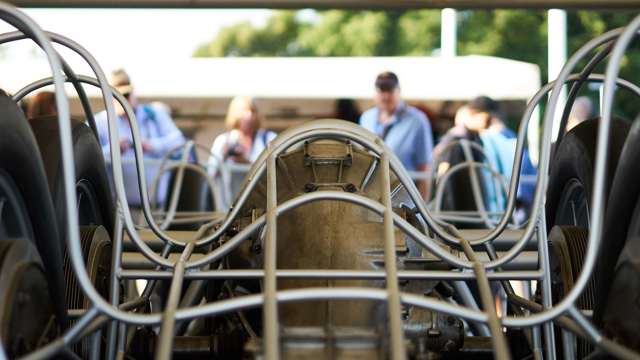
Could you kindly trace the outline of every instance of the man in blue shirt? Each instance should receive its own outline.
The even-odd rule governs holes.
[[[401,97],[398,77],[394,73],[386,71],[378,75],[375,82],[376,93],[375,98],[376,107],[370,109],[363,113],[360,119],[360,125],[382,138],[387,146],[393,151],[408,171],[426,172],[428,167],[431,162],[433,146],[433,138],[430,124],[425,114],[416,108],[406,104]],[[426,197],[428,182],[423,180],[418,180],[417,185],[423,197]]]
[[[157,107],[137,102],[129,76],[124,70],[120,69],[112,73],[110,84],[120,92],[128,101],[135,113],[142,140],[142,147],[145,159],[160,159],[173,149],[185,143],[185,139],[182,133],[176,126],[167,112]],[[137,172],[133,163],[135,158],[130,123],[122,107],[116,102],[117,121],[120,150],[122,155],[126,192],[130,205],[139,206],[140,202],[137,180]],[[103,152],[107,160],[111,159],[109,139],[107,112],[103,111],[95,115],[96,124]],[[158,163],[148,162],[145,170],[147,185],[151,186],[158,173]],[[166,174],[161,180],[157,190],[157,199],[159,203],[163,203],[166,196],[168,181],[168,177]],[[111,170],[109,166],[109,174]]]

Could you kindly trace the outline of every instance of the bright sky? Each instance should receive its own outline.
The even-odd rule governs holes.
[[[107,72],[117,67],[143,63],[151,61],[164,63],[170,66],[172,60],[189,58],[198,45],[212,39],[221,27],[244,21],[248,21],[258,26],[264,25],[272,10],[222,9],[175,10],[157,9],[27,9],[26,12],[40,24],[43,29],[62,34],[76,41],[88,49],[97,59]],[[2,61],[16,62],[30,58],[35,54],[32,43],[11,44]],[[11,27],[5,24],[0,24],[0,32],[10,31]]]

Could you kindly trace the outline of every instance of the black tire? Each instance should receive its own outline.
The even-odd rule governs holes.
[[[49,192],[43,164],[39,156],[39,151],[35,139],[23,114],[16,104],[8,97],[0,94],[0,150],[0,169],[11,178],[17,189],[17,194],[22,200],[29,219],[35,245],[41,257],[58,324],[65,325],[67,320],[64,291],[64,280],[62,258],[62,244],[56,222],[50,220],[56,217]]]
[[[640,157],[640,122],[635,122],[631,127],[628,138],[622,150],[611,188],[603,228],[603,239],[607,241],[601,245],[596,271],[597,286],[596,297],[596,305],[594,310],[593,319],[596,325],[602,325],[603,312],[607,305],[607,300],[614,277],[614,270],[621,252],[627,241],[634,233],[635,226],[632,220],[635,208],[640,198],[640,168],[636,162]]]
[[[610,283],[606,288],[606,300],[600,312],[602,326],[606,335],[623,344],[635,350],[640,351],[640,234],[640,202],[637,202],[631,221],[625,243],[611,272]]]
[[[588,203],[591,199],[593,181],[592,181],[595,158],[599,119],[592,119],[581,123],[568,132],[559,145],[551,165],[545,205],[547,225],[548,232],[555,225],[566,225],[575,226],[576,224],[559,222],[561,216],[558,212],[564,194],[566,195],[567,185],[576,182],[583,187]],[[611,126],[607,172],[609,180],[613,178],[622,149],[630,127],[629,123],[620,119],[613,119]],[[605,200],[611,186],[611,180],[605,185]]]
[[[96,137],[90,128],[84,121],[72,120],[72,129],[74,156],[78,197],[80,209],[79,214],[79,225],[103,225],[109,234],[113,236],[114,212],[114,201],[106,171],[105,163],[101,147]],[[65,221],[66,216],[62,170],[61,151],[59,136],[58,122],[56,117],[41,117],[29,120],[29,121],[39,146],[44,163],[49,187],[57,216],[57,223],[63,240],[66,228]]]

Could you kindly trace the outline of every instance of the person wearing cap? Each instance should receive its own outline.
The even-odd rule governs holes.
[[[387,71],[378,75],[375,82],[376,93],[375,98],[376,106],[363,113],[360,119],[360,125],[382,138],[387,146],[393,151],[408,171],[426,172],[432,158],[433,144],[433,137],[430,123],[425,114],[416,108],[408,105],[401,99],[400,87],[398,78],[394,73]],[[419,180],[415,181],[422,196],[426,199],[428,182],[424,180]]]
[[[111,74],[110,85],[122,94],[131,106],[135,114],[142,141],[141,145],[145,159],[160,159],[170,151],[185,143],[185,139],[182,133],[177,127],[167,112],[159,110],[158,107],[146,104],[139,104],[134,93],[134,88],[128,74],[122,69],[118,69]],[[133,163],[135,158],[130,121],[123,108],[114,99],[114,104],[117,115],[117,125],[119,136],[119,145],[122,156],[127,197],[131,205],[140,206],[139,190],[137,186],[137,172]],[[106,110],[95,115],[96,124],[105,159],[110,160],[111,156],[110,149],[108,123]],[[163,176],[157,191],[157,202],[164,203],[168,182],[168,176]],[[152,184],[157,174],[157,167],[148,166],[146,172],[147,184]]]

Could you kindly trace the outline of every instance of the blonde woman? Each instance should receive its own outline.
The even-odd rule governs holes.
[[[212,147],[212,154],[221,160],[239,163],[250,163],[256,160],[261,152],[265,149],[267,145],[276,135],[275,133],[261,128],[261,118],[254,100],[250,97],[240,96],[236,96],[231,102],[229,106],[225,122],[226,132],[218,136],[215,140]]]
[[[245,96],[237,96],[230,102],[225,121],[227,131],[215,138],[212,148],[212,155],[209,162],[211,168],[215,173],[220,161],[227,163],[248,164],[256,161],[260,154],[276,136],[274,132],[261,128],[261,117],[253,98]],[[223,175],[229,185],[230,197],[225,200],[230,201],[238,192],[245,173],[233,171],[230,179]]]

